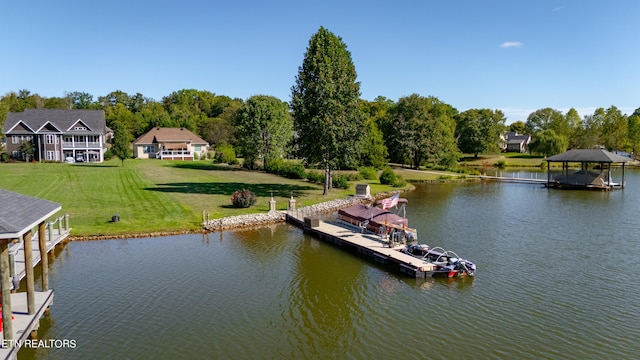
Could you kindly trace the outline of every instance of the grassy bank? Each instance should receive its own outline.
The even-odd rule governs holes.
[[[176,161],[127,160],[122,167],[117,159],[100,164],[20,163],[0,164],[0,188],[57,202],[62,204],[62,212],[69,213],[73,236],[114,235],[172,231],[191,231],[201,229],[202,210],[208,213],[211,219],[255,212],[266,212],[272,193],[280,210],[284,210],[291,195],[296,199],[299,207],[353,195],[355,187],[353,183],[348,190],[335,189],[326,197],[322,195],[322,186],[301,180],[294,180],[260,172],[247,171],[239,168],[212,164],[207,161],[184,162]],[[257,203],[251,209],[237,209],[231,206],[230,198],[233,192],[244,187],[257,193]],[[372,193],[376,193],[393,190],[376,182],[363,180],[356,183],[370,183]],[[114,224],[110,220],[114,214],[119,214],[120,222]]]

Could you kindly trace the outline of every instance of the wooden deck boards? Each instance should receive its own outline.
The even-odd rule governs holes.
[[[46,310],[52,303],[54,294],[52,290],[44,292],[35,292],[35,296],[36,314],[29,315],[27,309],[27,294],[24,292],[11,294],[11,300],[12,314],[14,318],[13,323],[13,341],[0,340],[0,358],[13,360],[17,358],[17,354],[20,349],[22,344],[28,339],[31,332],[39,328],[39,320],[44,314]]]
[[[318,220],[318,226],[310,227],[306,225],[304,220],[291,215],[287,214],[288,221],[292,222],[306,231],[319,237],[324,240],[329,241],[340,246],[350,246],[357,249],[359,253],[371,258],[375,261],[386,265],[395,264],[401,273],[419,278],[426,277],[431,277],[430,272],[434,271],[436,265],[403,253],[396,248],[389,248],[385,239],[376,234],[367,231],[363,232],[358,228],[354,226],[338,220],[332,221],[326,221]]]

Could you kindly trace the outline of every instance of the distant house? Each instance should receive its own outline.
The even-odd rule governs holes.
[[[528,152],[530,143],[532,139],[530,135],[520,134],[516,132],[506,132],[504,138],[504,143],[505,145],[504,150],[507,152],[515,152],[524,153]]]
[[[142,159],[155,158],[169,160],[194,160],[196,154],[201,158],[206,155],[210,145],[204,140],[187,129],[183,128],[154,128],[134,141],[134,157]]]
[[[24,160],[26,156],[20,150],[21,144],[26,141],[30,142],[34,145],[35,151],[33,155],[33,160],[62,161],[68,158],[81,162],[103,162],[106,149],[106,126],[104,110],[72,110],[50,109],[25,109],[25,112],[8,112],[2,132],[6,135],[6,150],[13,159]]]

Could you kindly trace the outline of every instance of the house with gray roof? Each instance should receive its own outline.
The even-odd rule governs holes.
[[[504,140],[505,148],[503,149],[507,152],[517,152],[524,153],[528,152],[529,145],[532,139],[531,135],[524,134],[520,134],[516,132],[509,132],[511,131],[505,133]]]
[[[33,159],[37,161],[62,161],[69,159],[80,162],[103,162],[106,148],[106,135],[107,131],[104,110],[85,110],[37,109],[25,109],[25,112],[8,112],[2,132],[6,135],[6,150],[12,158],[19,160],[25,160],[25,155],[20,150],[21,144],[27,141],[33,143],[35,150]]]

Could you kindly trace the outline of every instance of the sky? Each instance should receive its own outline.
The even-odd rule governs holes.
[[[362,98],[368,100],[383,96],[394,101],[412,94],[435,97],[461,111],[473,108],[499,109],[507,116],[507,123],[525,119],[532,111],[549,107],[565,113],[574,107],[583,118],[597,108],[615,106],[628,115],[640,106],[640,28],[637,24],[640,0],[497,0],[493,1],[465,0],[362,1],[358,0],[291,1],[201,0],[164,1],[116,0],[108,1],[36,0],[31,1],[9,1],[2,6],[3,18],[0,24],[3,45],[0,60],[0,95],[25,89],[45,97],[62,97],[68,92],[87,92],[96,99],[118,89],[132,95],[138,93],[158,101],[177,90],[196,89],[245,100],[254,95],[270,95],[288,101],[311,36],[322,26],[341,38],[350,52],[358,75]]]

